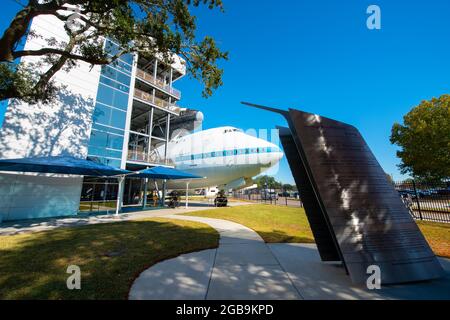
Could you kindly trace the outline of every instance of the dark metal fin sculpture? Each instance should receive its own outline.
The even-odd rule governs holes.
[[[281,127],[280,136],[291,169],[305,205],[305,209],[321,256],[324,261],[341,259],[354,283],[365,283],[369,275],[367,270],[370,265],[380,267],[382,284],[402,283],[434,279],[443,276],[443,269],[393,186],[387,179],[385,173],[359,132],[355,127],[338,121],[313,114],[292,109],[288,111],[247,103],[244,104],[283,115],[289,123],[289,129]]]

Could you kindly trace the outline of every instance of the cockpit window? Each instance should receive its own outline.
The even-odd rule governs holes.
[[[240,132],[240,130],[235,128],[229,128],[231,129],[226,129],[224,130],[224,134],[234,132]]]

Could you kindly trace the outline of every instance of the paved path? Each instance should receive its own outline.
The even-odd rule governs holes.
[[[353,284],[340,263],[322,263],[315,244],[265,244],[258,234],[242,225],[228,221],[208,218],[181,216],[172,215],[165,218],[188,220],[206,223],[219,231],[221,237],[219,248],[184,255],[156,264],[145,271],[134,281],[129,294],[129,299],[137,300],[168,299],[191,300],[276,299],[450,299],[450,259],[439,259],[448,275],[440,280],[404,285],[386,286],[380,290],[370,291],[364,286],[358,286]]]
[[[112,215],[101,215],[64,217],[41,219],[24,220],[0,223],[0,235],[9,235],[41,231],[53,229],[61,227],[73,227],[103,223],[110,223],[135,220],[156,217],[164,217],[168,215],[179,214],[205,210],[216,209],[216,208],[203,202],[189,201],[189,208],[185,208],[184,203],[181,203],[180,207],[175,209],[164,208],[128,213],[122,213],[118,216]],[[229,207],[247,205],[250,203],[240,202],[230,202]]]
[[[217,219],[172,215],[167,218],[195,221],[205,223],[216,229],[220,234],[220,243],[218,249],[209,250],[183,255],[173,259],[164,261],[153,266],[142,273],[134,282],[129,294],[129,299],[180,299],[184,300],[203,299],[302,299],[289,276],[283,269],[269,248],[257,233],[248,228],[233,222]]]

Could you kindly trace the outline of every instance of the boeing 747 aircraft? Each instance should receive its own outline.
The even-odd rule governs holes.
[[[215,186],[228,189],[239,189],[252,184],[252,178],[267,170],[278,163],[284,155],[278,146],[262,139],[246,134],[240,130],[233,127],[220,127],[197,132],[183,136],[174,137],[168,146],[168,157],[177,169],[204,177],[206,179],[194,180],[190,183],[190,189],[206,188]],[[186,187],[186,182],[169,181],[168,189],[182,189]]]

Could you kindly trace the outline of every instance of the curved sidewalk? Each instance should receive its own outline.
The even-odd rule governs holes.
[[[161,262],[144,271],[134,282],[129,293],[129,299],[146,300],[160,299],[197,300],[209,299],[213,300],[254,299],[268,300],[275,299],[419,299],[450,299],[450,259],[439,258],[446,272],[445,278],[430,281],[399,285],[383,286],[381,290],[369,290],[364,286],[352,284],[341,263],[323,263],[314,244],[266,244],[256,232],[244,226],[230,221],[198,217],[169,215],[165,218],[195,221],[205,223],[216,229],[220,234],[219,248],[182,255],[176,258]]]
[[[171,215],[166,218],[195,221],[205,223],[216,229],[220,234],[220,243],[218,248],[184,255],[156,264],[140,274],[133,284],[129,294],[129,299],[136,300],[171,299],[190,300],[210,299],[214,300],[237,299],[298,299],[302,298],[289,277],[271,251],[258,234],[249,228],[230,221],[207,218]]]

